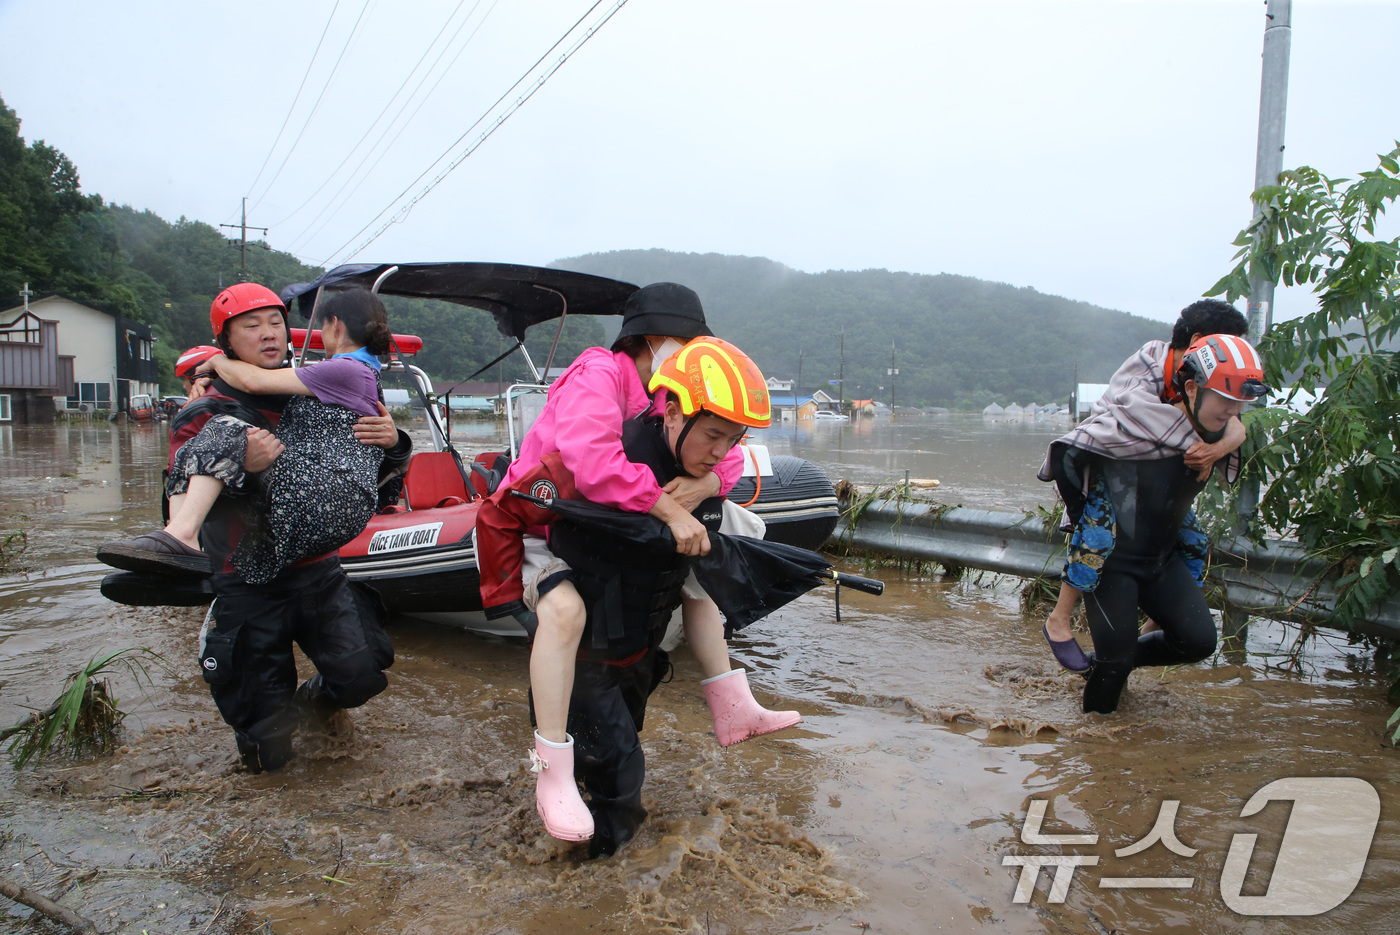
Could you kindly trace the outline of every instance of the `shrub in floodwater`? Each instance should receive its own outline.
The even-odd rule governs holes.
[[[1058,576],[1040,576],[1029,580],[1022,586],[1020,594],[1021,605],[1023,613],[1035,615],[1047,613],[1056,605],[1060,588],[1060,580]]]
[[[23,528],[0,537],[0,572],[9,571],[26,550],[28,545],[27,533]]]
[[[59,698],[43,710],[30,715],[17,724],[0,732],[0,741],[13,737],[7,749],[15,769],[21,768],[32,760],[56,752],[76,753],[85,749],[96,749],[107,753],[112,747],[125,714],[118,708],[118,700],[112,693],[108,680],[99,676],[118,667],[124,667],[138,682],[152,683],[145,663],[152,660],[162,666],[166,665],[164,658],[145,647],[123,649],[95,656],[81,669],[69,675]]]

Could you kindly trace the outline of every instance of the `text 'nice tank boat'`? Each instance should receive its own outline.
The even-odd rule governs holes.
[[[387,295],[436,300],[488,311],[512,346],[478,373],[519,351],[535,382],[510,385],[501,400],[508,427],[509,450],[460,455],[451,438],[450,407],[433,395],[431,380],[409,359],[423,347],[421,338],[395,334],[395,351],[385,373],[404,374],[423,409],[434,450],[416,452],[409,462],[401,500],[372,517],[363,533],[338,551],[348,577],[376,588],[388,610],[476,630],[523,633],[512,620],[487,622],[482,614],[473,530],[481,500],[494,491],[530,422],[543,406],[545,379],[568,315],[621,315],[624,303],[638,286],[578,272],[506,264],[449,262],[414,264],[350,264],[333,269],[311,283],[294,284],[281,291],[282,301],[308,319],[308,329],[292,329],[292,346],[297,357],[320,350],[320,333],[314,330],[318,301],[327,290],[359,286]],[[766,538],[816,551],[830,537],[838,518],[838,503],[831,482],[813,463],[792,456],[771,456],[763,445],[746,445],[744,475],[728,496],[765,519]],[[199,606],[213,600],[206,578],[115,572],[101,582],[104,596],[129,605]],[[556,320],[559,324],[542,374],[525,348],[525,334],[532,326]]]

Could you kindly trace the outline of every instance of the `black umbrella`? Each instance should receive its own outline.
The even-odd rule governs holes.
[[[726,617],[727,629],[738,630],[772,612],[827,580],[875,595],[883,593],[883,582],[835,571],[828,560],[820,554],[783,543],[710,532],[710,553],[695,557],[693,567],[699,581]],[[624,511],[587,501],[537,498],[512,490],[513,494],[556,512],[562,519],[631,541],[648,550],[675,552],[675,541],[667,524],[650,515]]]

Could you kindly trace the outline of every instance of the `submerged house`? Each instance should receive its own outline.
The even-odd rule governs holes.
[[[32,424],[52,421],[55,413],[54,397],[67,398],[74,390],[74,363],[72,355],[58,355],[57,321],[43,319],[28,308],[0,313],[0,423]]]
[[[158,368],[154,358],[154,338],[149,326],[55,293],[30,303],[23,292],[25,303],[0,312],[0,348],[4,348],[0,392],[8,396],[7,408],[23,407],[25,421],[51,421],[55,411],[94,412],[125,409],[132,395],[159,395]]]

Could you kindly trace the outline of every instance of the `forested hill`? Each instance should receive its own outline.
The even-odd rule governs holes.
[[[796,379],[801,355],[801,384],[812,389],[838,378],[841,334],[845,335],[845,391],[847,398],[876,397],[888,403],[891,349],[894,345],[895,404],[980,408],[991,401],[1028,403],[1067,399],[1077,361],[1081,382],[1104,382],[1127,356],[1148,339],[1168,337],[1171,325],[1015,286],[949,274],[927,275],[875,270],[804,273],[764,258],[669,252],[655,249],[599,253],[559,260],[551,265],[642,283],[670,280],[689,285],[699,293],[714,331],[749,352],[767,375]],[[1195,298],[1184,294],[1181,307]]]

